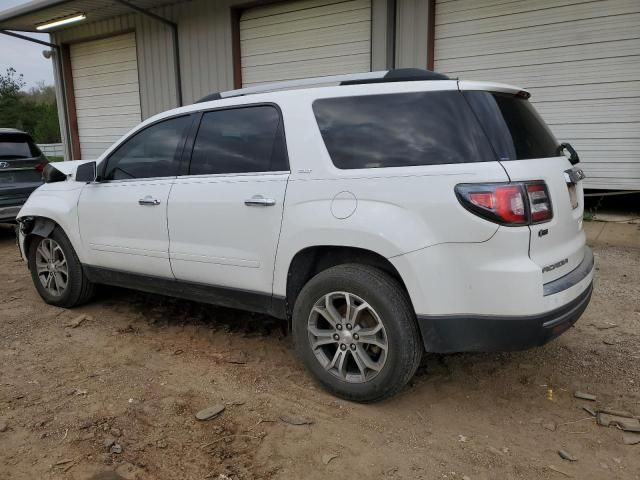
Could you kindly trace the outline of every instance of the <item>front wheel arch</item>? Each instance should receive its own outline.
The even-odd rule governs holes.
[[[52,305],[64,308],[71,308],[85,303],[93,296],[94,284],[87,278],[82,265],[69,238],[61,227],[56,224],[48,234],[44,229],[39,233],[47,233],[47,237],[30,233],[31,238],[25,253],[33,282],[36,289],[44,301]],[[65,269],[63,273],[66,277],[62,290],[58,290],[57,294],[46,290],[50,287],[42,284],[40,274],[43,270],[36,268],[37,256],[36,248],[47,239],[51,239],[56,245],[56,251],[61,252],[59,260],[64,264]],[[49,263],[49,268],[58,268],[61,266]],[[51,258],[54,250],[50,248],[48,258]]]
[[[20,229],[24,236],[23,249],[25,256],[27,256],[32,242],[36,237],[44,238],[48,238],[52,233],[56,227],[62,228],[53,220],[46,217],[23,217],[18,220],[20,227]]]

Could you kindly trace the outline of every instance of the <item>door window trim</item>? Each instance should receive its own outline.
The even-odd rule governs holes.
[[[291,172],[285,126],[282,111],[278,104],[271,102],[259,102],[255,103],[208,108],[194,112],[197,118],[192,124],[183,149],[183,160],[185,166],[179,170],[178,178],[195,178],[224,177],[287,174]],[[279,117],[279,127],[281,126],[281,133],[284,146],[284,155],[288,169],[275,171],[271,170],[255,172],[248,172],[197,174],[191,175],[189,173],[196,139],[201,125],[202,119],[205,113],[230,110],[252,108],[263,106],[270,106],[275,108]]]

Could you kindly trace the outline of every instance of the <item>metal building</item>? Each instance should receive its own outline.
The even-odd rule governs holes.
[[[498,81],[522,86],[532,91],[532,99],[559,139],[570,142],[579,150],[587,175],[586,188],[640,190],[640,0],[535,0],[291,0],[287,1],[199,0],[38,0],[0,13],[0,30],[7,32],[49,31],[54,50],[56,87],[68,158],[94,158],[140,121],[156,113],[194,101],[211,92],[282,80],[401,67],[427,67],[459,78]]]

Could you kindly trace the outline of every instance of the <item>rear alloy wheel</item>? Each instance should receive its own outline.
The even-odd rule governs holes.
[[[303,288],[296,300],[293,313],[293,333],[297,353],[310,373],[329,391],[348,400],[363,402],[375,402],[394,395],[402,389],[414,374],[421,359],[423,348],[417,328],[414,313],[406,292],[396,279],[378,268],[359,264],[346,264],[330,268],[317,274]]]
[[[60,228],[56,227],[49,237],[34,237],[29,245],[28,258],[29,267],[34,284],[38,292],[45,302],[59,307],[70,308],[84,303],[90,299],[94,290],[94,285],[86,278],[80,262],[68,238]]]
[[[384,326],[377,312],[365,301],[356,295],[346,292],[330,292],[316,302],[310,314],[307,329],[311,347],[317,359],[326,370],[341,380],[352,383],[361,383],[373,379],[384,367],[389,346]]]

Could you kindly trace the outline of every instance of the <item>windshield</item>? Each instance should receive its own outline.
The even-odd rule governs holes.
[[[558,142],[544,121],[526,98],[510,94],[481,91],[466,91],[464,94],[476,115],[492,145],[500,161],[553,157],[558,156]]]

